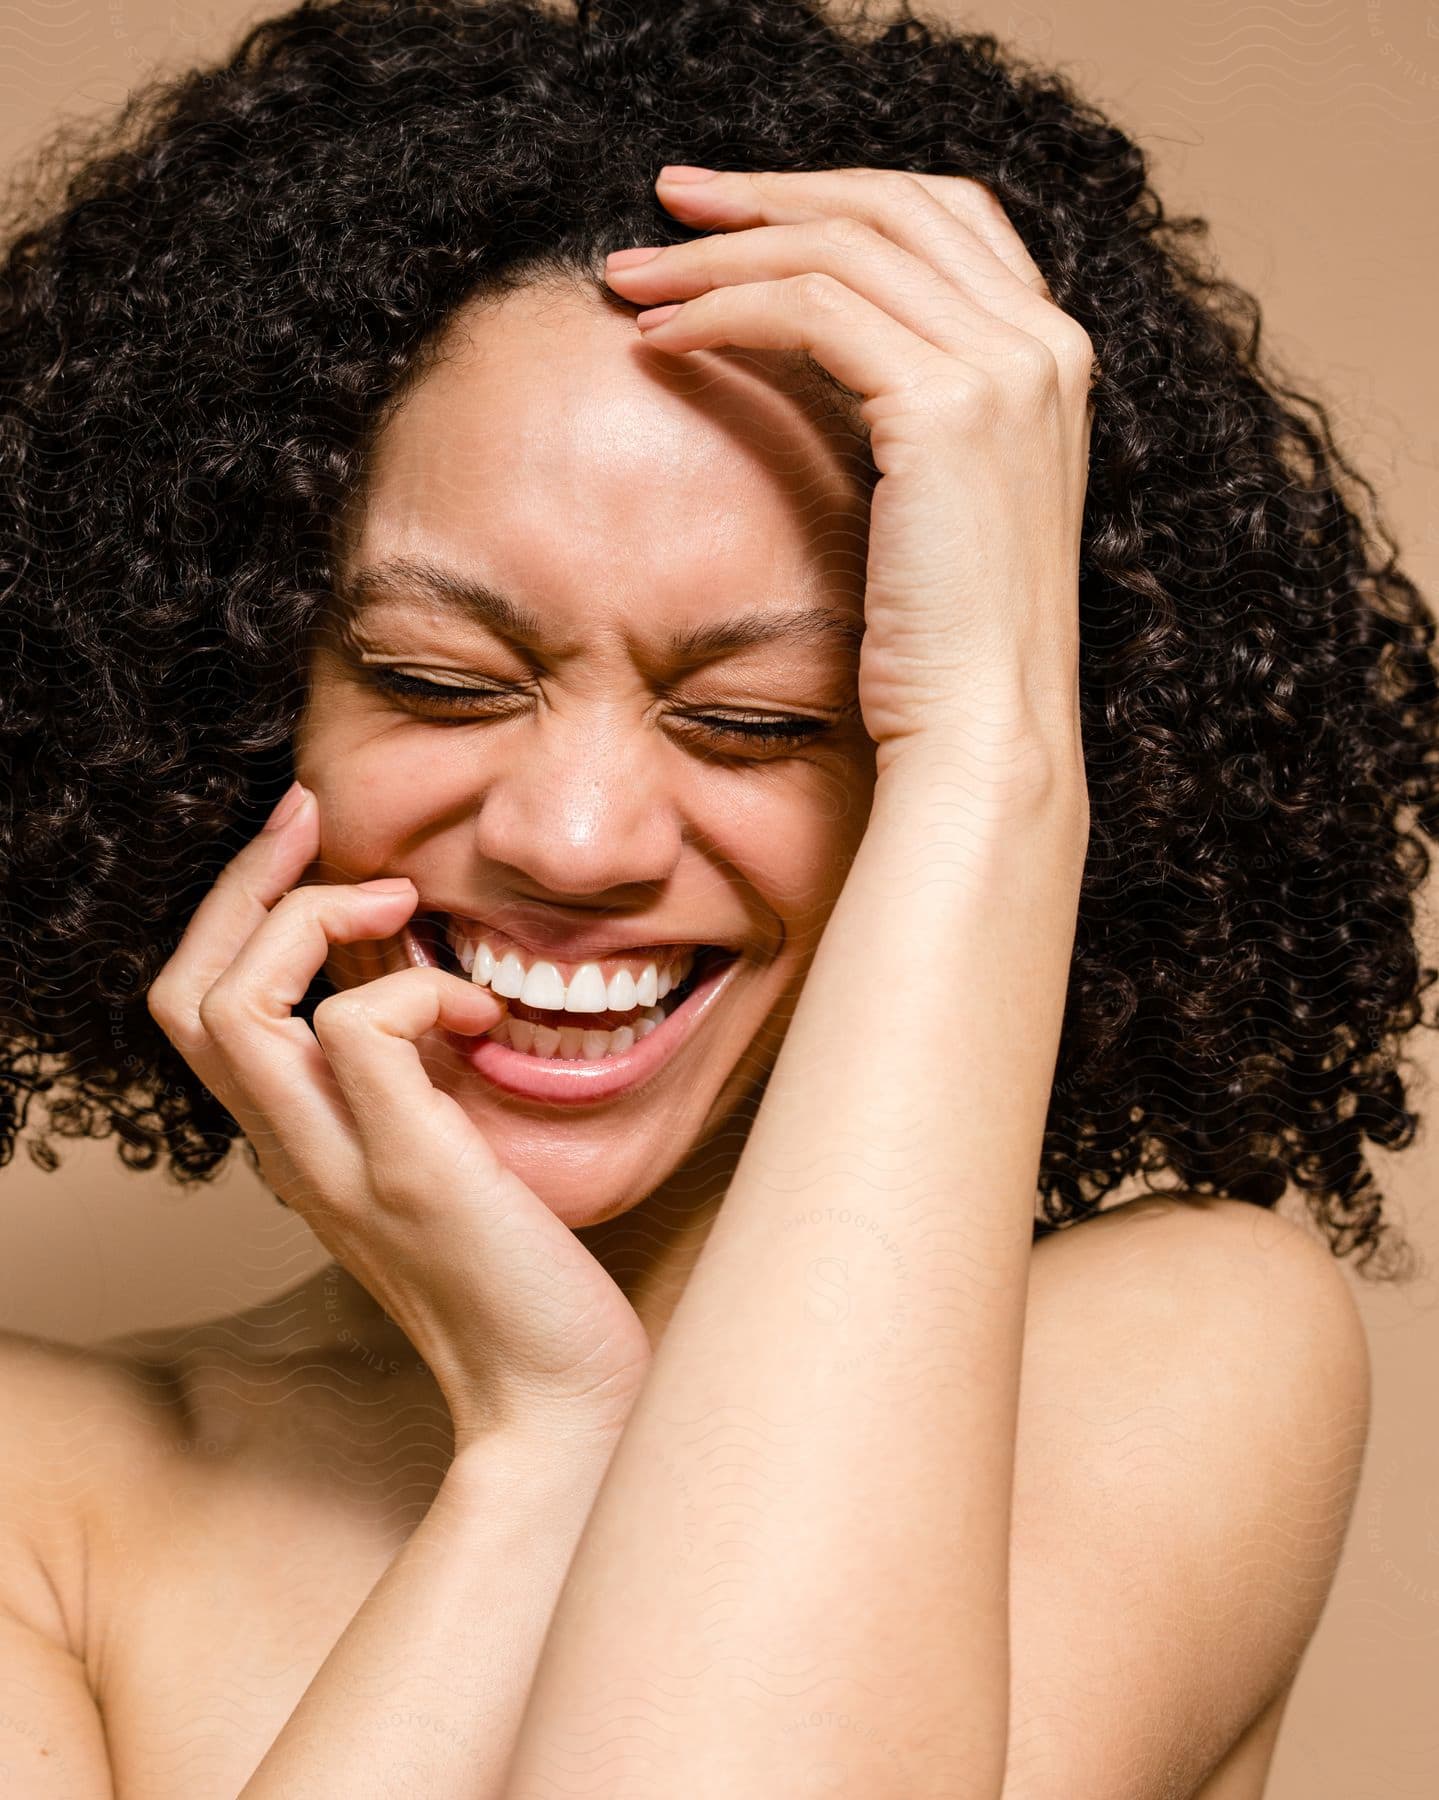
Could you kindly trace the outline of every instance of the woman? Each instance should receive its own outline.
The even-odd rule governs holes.
[[[117,1131],[126,1162],[205,1180],[237,1139],[335,1259],[315,1278],[244,1315],[77,1352],[7,1341],[0,1642],[23,1695],[0,1728],[27,1795],[554,1795],[1259,1796],[1286,1698],[1341,1549],[1368,1423],[1365,1339],[1336,1258],[1272,1209],[1292,1178],[1336,1253],[1384,1274],[1403,1266],[1361,1148],[1412,1136],[1393,1040],[1420,1020],[1412,902],[1435,821],[1432,618],[1362,523],[1322,413],[1261,369],[1252,303],[1187,260],[1129,141],[1053,77],[1018,70],[989,39],[773,1],[552,6],[342,0],[257,25],[227,64],[153,90],[8,258],[6,651],[20,671],[3,713],[15,801],[4,831],[10,1149],[37,1094],[60,1135]],[[1128,1173],[1173,1170],[1160,1196],[1101,1207]]]

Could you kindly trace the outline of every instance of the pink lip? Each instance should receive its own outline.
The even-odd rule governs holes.
[[[630,1050],[595,1061],[535,1057],[485,1037],[465,1039],[445,1034],[471,1067],[498,1088],[517,1097],[563,1106],[582,1106],[600,1103],[643,1086],[671,1061],[729,985],[742,961],[738,957],[711,970],[682,1004]]]

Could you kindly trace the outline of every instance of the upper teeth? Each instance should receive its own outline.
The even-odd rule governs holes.
[[[584,1014],[651,1006],[685,980],[693,968],[695,951],[684,951],[668,962],[647,961],[635,971],[620,967],[607,982],[597,961],[582,963],[567,984],[555,962],[538,959],[528,963],[513,949],[497,951],[481,937],[466,933],[451,919],[446,926],[447,937],[465,972],[497,994],[538,1008]]]

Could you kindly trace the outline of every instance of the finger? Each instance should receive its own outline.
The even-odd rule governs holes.
[[[223,1035],[223,1056],[219,1047],[209,1053],[224,1072],[212,1084],[256,1151],[265,1180],[288,1204],[308,1215],[325,1208],[327,1195],[359,1193],[364,1180],[364,1158],[356,1139],[348,1105],[320,1044],[300,1019],[281,1028],[235,1027]]]
[[[401,1193],[413,1187],[416,1170],[444,1167],[458,1179],[475,1175],[482,1183],[502,1181],[506,1171],[479,1130],[451,1097],[435,1087],[423,1064],[415,1041],[438,1028],[467,1038],[490,1030],[507,1011],[503,1001],[486,989],[445,970],[413,966],[323,1000],[314,1015],[315,1032],[349,1108],[355,1131],[377,1191]]]
[[[719,287],[751,281],[775,280],[812,270],[832,276],[944,352],[967,350],[1001,356],[1013,346],[1018,329],[974,300],[925,261],[859,220],[837,216],[794,225],[753,227],[740,232],[712,235],[668,246],[646,263],[607,270],[606,281],[642,305],[656,305],[664,300],[693,298]]]
[[[985,306],[1035,335],[1045,335],[1054,316],[1064,318],[1047,294],[1031,284],[1039,272],[1006,219],[1007,239],[977,183],[958,177],[917,177],[907,172],[859,168],[821,171],[719,172],[713,180],[686,184],[659,177],[659,196],[667,208],[695,221],[725,229],[766,223],[783,224],[840,214],[859,219],[926,261]],[[944,202],[938,197],[941,183],[951,189]],[[996,252],[995,240],[1004,244],[1006,254]]]
[[[399,891],[383,892],[360,885],[300,887],[283,894],[200,1002],[199,1016],[208,1038],[202,1055],[222,1069],[227,1104],[250,1136],[251,1124],[277,1141],[293,1166],[321,1182],[334,1180],[325,1170],[328,1157],[352,1164],[357,1153],[348,1105],[313,1030],[292,1012],[326,961],[332,943],[347,943],[391,935],[417,904],[418,892],[408,880]]]
[[[1046,280],[995,192],[982,181],[967,177],[913,172],[910,177],[981,237],[1031,296],[1038,296],[1040,310],[1031,310],[1032,302],[1015,297],[1015,321],[1048,343],[1063,366],[1079,366],[1091,386],[1099,371],[1092,341],[1079,321],[1059,307]]]
[[[809,272],[784,279],[720,288],[679,304],[671,315],[646,326],[644,313],[636,320],[656,350],[680,352],[701,348],[804,349],[845,385],[868,398],[886,394],[901,394],[944,381],[952,382],[963,366],[960,356],[942,353],[880,308],[824,273]]]
[[[416,908],[419,892],[407,878],[378,878],[375,883],[323,884],[295,887],[285,892],[266,913],[201,1000],[201,1019],[221,1025],[230,1022],[286,1023],[329,957],[331,946],[377,940],[395,934]]]
[[[311,791],[301,788],[301,805],[276,828],[265,827],[224,867],[190,919],[175,950],[152,983],[146,1000],[152,1015],[186,1058],[204,1053],[209,1037],[199,1017],[200,1002],[275,904],[318,854],[319,824],[317,803]]]
[[[912,171],[910,177],[957,217],[964,221],[1023,285],[1052,304],[1053,298],[1048,283],[994,191],[984,183],[974,178]]]

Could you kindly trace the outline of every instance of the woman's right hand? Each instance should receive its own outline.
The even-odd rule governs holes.
[[[411,967],[327,996],[314,1011],[314,1031],[292,1014],[335,945],[394,935],[413,912],[419,896],[412,883],[293,886],[319,854],[319,823],[316,797],[303,789],[301,805],[287,818],[283,800],[269,824],[224,868],[149,990],[149,1013],[199,1077],[232,1114],[255,1149],[265,1180],[397,1322],[435,1375],[455,1423],[456,1447],[494,1432],[619,1432],[642,1383],[651,1356],[647,1334],[623,1293],[575,1235],[497,1156],[457,1102],[434,1086],[423,1068],[415,1040],[437,1027],[469,1037],[492,1028],[506,1008],[491,992],[443,969]]]

